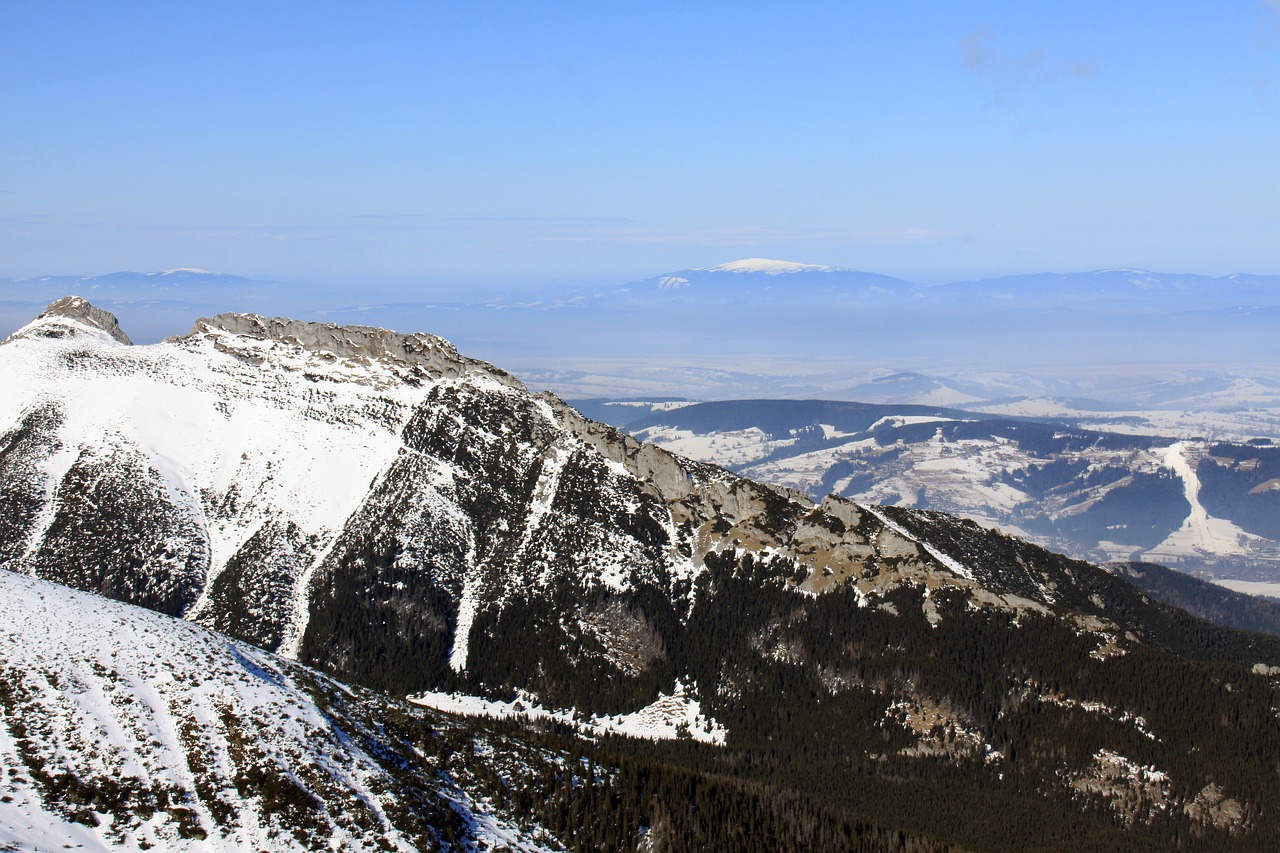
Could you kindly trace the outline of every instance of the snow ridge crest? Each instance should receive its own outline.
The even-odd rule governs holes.
[[[374,360],[423,369],[432,375],[453,376],[476,372],[488,374],[503,385],[523,389],[524,385],[508,373],[486,362],[461,355],[450,342],[442,338],[424,333],[404,334],[381,328],[355,325],[347,326],[282,318],[269,318],[254,314],[224,313],[213,317],[198,319],[190,335],[169,340],[179,341],[204,336],[219,338],[228,335],[269,342],[280,342],[299,347],[304,351],[360,361]]]

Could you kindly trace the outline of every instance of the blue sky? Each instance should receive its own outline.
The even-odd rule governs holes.
[[[618,281],[754,255],[876,270],[924,283],[1006,273],[1125,266],[1211,274],[1280,272],[1280,0],[1235,2],[557,3],[5,2],[0,5],[0,277],[194,267],[288,280],[376,280],[441,286],[490,284],[534,288],[550,282]]]

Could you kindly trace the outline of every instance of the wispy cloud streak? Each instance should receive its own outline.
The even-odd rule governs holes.
[[[1254,46],[1262,56],[1260,65],[1255,75],[1255,92],[1260,104],[1265,107],[1270,105],[1270,91],[1272,87],[1274,72],[1274,63],[1273,56],[1280,45],[1280,0],[1266,0],[1261,4],[1260,17],[1254,33]]]
[[[1099,61],[1092,59],[1064,59],[1050,61],[1044,45],[1037,46],[1023,53],[1010,56],[1000,51],[997,37],[985,25],[962,39],[959,44],[961,66],[968,73],[989,83],[992,93],[989,105],[1015,110],[1029,91],[1061,79],[1091,79],[1100,73]]]

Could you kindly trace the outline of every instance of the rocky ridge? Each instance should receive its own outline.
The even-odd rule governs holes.
[[[54,318],[63,318],[73,321],[80,326],[86,326],[105,333],[118,342],[129,346],[133,343],[123,331],[114,315],[93,305],[82,297],[71,295],[52,302],[38,317],[36,321]],[[41,324],[41,333],[51,336],[57,336],[59,329],[72,334],[76,331],[75,327],[64,324]]]
[[[71,296],[11,338],[8,347],[30,351],[23,391],[11,399],[3,448],[4,492],[13,522],[0,549],[7,568],[65,580],[293,653],[334,648],[333,636],[306,635],[316,605],[350,582],[378,585],[380,573],[410,571],[440,595],[440,606],[424,613],[455,670],[464,669],[472,619],[530,583],[561,582],[621,592],[660,576],[671,602],[688,594],[708,552],[765,550],[805,575],[798,588],[819,591],[830,574],[883,562],[965,588],[968,580],[876,518],[833,499],[818,506],[797,491],[758,484],[678,457],[586,419],[551,395],[533,396],[507,372],[462,356],[439,337],[240,315],[198,320],[192,334],[151,346],[112,350],[112,344],[75,336],[50,349],[46,335],[53,324],[118,329],[111,315]],[[74,410],[85,385],[141,387],[157,398],[194,389],[208,422],[195,426],[206,445],[170,453],[138,439],[150,410],[115,411],[104,434],[68,435],[68,422],[89,417]],[[254,416],[299,421],[297,438],[312,446],[316,430],[333,434],[301,456],[278,442],[253,452],[227,443],[250,406]],[[353,432],[376,435],[360,482],[316,481],[304,496],[298,486],[330,457],[360,454],[346,439]],[[384,539],[390,564],[370,571],[367,547]],[[318,523],[314,509],[337,502],[348,508]],[[1022,600],[983,594],[986,603],[1022,607]],[[127,517],[137,523],[108,536],[113,520]],[[860,581],[870,589],[886,586],[873,572]],[[48,359],[78,366],[61,373]]]
[[[229,352],[236,352],[233,342],[236,338],[283,344],[326,359],[342,359],[357,363],[379,362],[412,371],[420,371],[432,379],[455,378],[471,371],[479,372],[517,388],[524,387],[509,374],[489,364],[463,356],[445,339],[423,333],[400,334],[385,329],[355,325],[345,326],[247,314],[224,313],[211,318],[197,320],[191,335],[169,339],[178,344],[203,336],[210,336]]]

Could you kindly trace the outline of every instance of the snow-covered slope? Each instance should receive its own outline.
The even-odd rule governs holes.
[[[465,789],[445,772],[431,744],[400,742],[386,723],[396,713],[412,721],[414,712],[367,693],[358,693],[309,670],[188,623],[39,580],[0,571],[0,601],[7,616],[0,649],[0,849],[53,851],[62,849],[261,850],[376,849],[412,851],[454,843],[461,847],[502,842],[521,850],[561,848],[536,826],[521,827],[477,801],[485,792],[476,784]]]
[[[256,579],[262,587],[241,598],[236,619],[254,623],[253,640],[272,646],[301,633],[306,617],[292,604],[313,561],[359,504],[371,481],[403,450],[398,434],[420,394],[421,376],[447,381],[468,363],[428,336],[396,341],[400,353],[378,353],[379,338],[327,340],[320,349],[281,326],[271,338],[264,320],[207,321],[188,338],[146,347],[129,347],[83,320],[92,307],[72,297],[14,335],[4,346],[6,402],[2,409],[4,501],[10,526],[0,546],[0,558],[12,569],[51,576],[225,628],[230,607],[219,579],[263,552],[275,555],[271,572]],[[133,553],[126,556],[99,534],[109,528],[115,537],[128,536]],[[135,590],[129,572],[145,564],[151,591]],[[505,377],[490,369],[482,381],[500,383]]]

